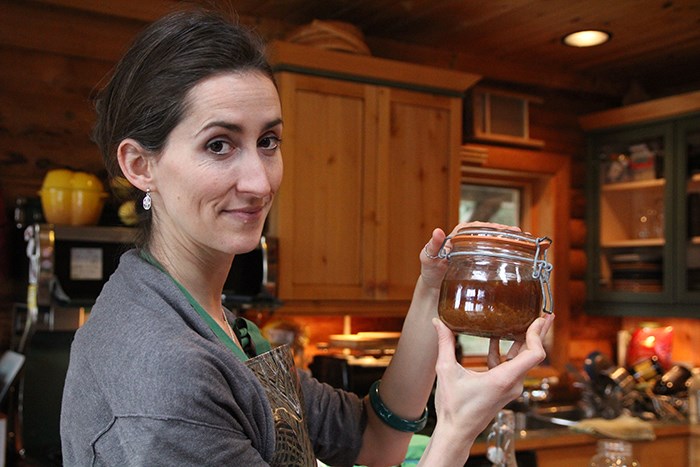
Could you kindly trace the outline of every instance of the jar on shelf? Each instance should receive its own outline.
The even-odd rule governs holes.
[[[460,229],[456,234],[446,239],[439,252],[440,257],[447,258],[448,266],[441,288],[438,309],[439,316],[448,327],[455,332],[483,337],[516,340],[522,339],[528,327],[543,312],[552,313],[552,297],[548,279],[553,266],[547,261],[547,252],[552,242],[548,237],[537,237],[525,232],[482,227]]]
[[[632,450],[632,444],[626,441],[613,439],[604,439],[597,442],[597,453],[591,458],[589,467],[640,467],[640,463],[634,458]]]

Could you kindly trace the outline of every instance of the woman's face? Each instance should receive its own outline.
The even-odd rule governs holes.
[[[257,72],[219,74],[211,77],[194,86],[188,94],[184,118],[172,131],[161,154],[153,160],[152,173],[154,187],[152,187],[154,240],[171,248],[177,245],[197,254],[204,252],[234,254],[250,251],[256,246],[272,202],[281,182],[283,169],[280,149],[282,125],[279,97],[273,82],[267,77]]]

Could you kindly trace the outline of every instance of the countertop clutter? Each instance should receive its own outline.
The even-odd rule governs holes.
[[[531,451],[535,453],[537,467],[588,466],[589,461],[596,451],[596,444],[600,437],[575,432],[565,427],[547,429],[533,430],[519,433],[515,440],[515,448],[518,453]],[[654,466],[695,467],[700,466],[700,427],[681,423],[654,423],[655,440],[631,441],[634,454],[642,467]],[[480,456],[485,455],[487,448],[486,440],[480,440],[472,447],[471,456]]]
[[[642,466],[700,466],[700,427],[698,423],[698,400],[700,392],[700,371],[679,363],[661,362],[656,355],[638,359],[634,365],[616,365],[602,352],[591,352],[580,369],[570,364],[562,378],[543,378],[538,385],[527,385],[521,397],[508,406],[515,412],[515,448],[517,452],[535,452],[537,467],[565,465],[586,465],[595,453],[598,441],[604,439],[624,440],[630,443],[635,457]],[[477,456],[487,453],[489,448],[485,439],[479,439],[471,453]]]

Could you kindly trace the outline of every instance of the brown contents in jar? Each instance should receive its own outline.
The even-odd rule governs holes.
[[[483,337],[491,337],[514,340],[522,339],[528,327],[540,314],[542,303],[542,295],[540,281],[533,279],[517,282],[458,280],[445,280],[442,285],[438,308],[439,316],[448,327],[455,332]]]

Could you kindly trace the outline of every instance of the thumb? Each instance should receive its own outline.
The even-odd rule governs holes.
[[[455,337],[452,331],[438,318],[433,318],[432,323],[435,328],[438,335],[438,353],[436,369],[439,371],[440,366],[441,367],[445,368],[455,364]]]

